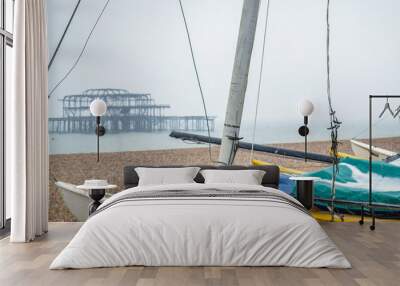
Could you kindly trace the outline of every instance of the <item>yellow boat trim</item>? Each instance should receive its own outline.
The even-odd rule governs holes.
[[[361,158],[356,156],[343,152],[338,152],[338,158],[346,158],[359,159],[363,159]],[[332,153],[330,150],[330,155],[332,155]]]
[[[314,218],[318,221],[323,222],[331,222],[331,215],[329,212],[316,210],[312,210],[311,213]],[[360,216],[354,215],[345,214],[343,220],[343,222],[360,222],[358,221],[362,218]],[[334,222],[342,222],[342,221],[339,217],[335,216]]]
[[[315,210],[311,210],[311,215],[319,222],[332,222],[331,219],[331,215],[329,212],[325,211],[321,211],[317,209],[313,209]],[[344,214],[343,221],[344,222],[357,223],[361,220],[361,216],[357,215]],[[378,221],[383,222],[389,222],[387,221],[394,222],[399,222],[400,224],[400,219],[394,219],[396,218],[390,219],[385,219],[377,219]],[[372,218],[368,216],[364,216],[364,222],[371,222]],[[334,222],[342,222],[342,221],[339,217],[335,216],[335,218]]]
[[[279,168],[282,173],[289,174],[299,175],[304,174],[304,172],[299,170],[288,168],[281,166],[278,165]],[[253,159],[252,162],[253,165],[256,166],[272,165],[276,165],[275,164],[259,160],[257,160]]]

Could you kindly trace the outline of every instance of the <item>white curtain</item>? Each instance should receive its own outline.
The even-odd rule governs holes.
[[[30,241],[46,232],[48,228],[48,129],[47,94],[48,90],[47,79],[47,35],[45,5],[45,0],[15,0],[14,49],[13,91],[9,99],[9,109],[6,114],[8,143],[6,147],[6,164],[9,169],[8,174],[9,186],[11,190],[11,233],[10,242],[26,242]]]

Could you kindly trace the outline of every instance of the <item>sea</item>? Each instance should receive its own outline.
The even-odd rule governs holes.
[[[160,132],[137,132],[106,134],[100,138],[100,152],[115,152],[136,151],[157,150],[187,148],[196,148],[207,147],[207,144],[192,143],[183,141],[169,136],[170,131],[164,131]],[[49,134],[49,154],[95,153],[97,149],[97,139],[95,133],[91,134]],[[305,141],[298,133],[299,126],[289,123],[259,124],[256,129],[254,142],[260,144],[293,143]],[[368,127],[364,122],[359,124],[355,123],[350,125],[342,125],[339,131],[339,140],[368,138]],[[400,137],[400,121],[396,120],[391,124],[373,128],[373,138]],[[330,141],[330,133],[326,126],[314,124],[310,127],[309,141]],[[253,127],[249,124],[243,124],[240,133],[240,137],[243,137],[242,141],[249,142],[253,142]],[[223,128],[221,124],[217,124],[216,129],[209,134],[213,137],[221,137]],[[187,132],[206,136],[209,132],[196,132],[188,131]]]

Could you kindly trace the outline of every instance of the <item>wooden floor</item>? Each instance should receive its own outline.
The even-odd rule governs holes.
[[[400,222],[383,222],[378,224],[375,233],[369,230],[368,225],[360,226],[355,223],[323,223],[324,228],[351,262],[354,268],[348,270],[332,269],[306,269],[282,267],[134,267],[80,270],[48,270],[48,266],[81,226],[81,223],[50,223],[50,229],[48,235],[32,243],[26,244],[10,244],[7,238],[0,241],[0,286],[35,285],[71,286],[80,285],[138,285],[142,286],[163,285],[171,286],[188,285],[254,285],[258,286],[265,285],[380,285],[388,286],[393,285],[400,285]]]

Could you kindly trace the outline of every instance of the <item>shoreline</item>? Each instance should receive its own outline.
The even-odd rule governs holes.
[[[135,145],[139,145],[134,148],[128,144],[132,138],[128,137],[127,138],[123,137],[114,142],[115,138],[107,137],[101,139],[101,149],[103,154],[108,153],[139,152],[173,150],[199,148],[207,148],[208,143],[202,143],[198,144],[194,143],[184,143],[179,139],[173,138],[169,136],[169,132],[164,132],[165,137],[160,138],[156,137],[152,138],[146,138],[146,139],[135,137]],[[73,155],[94,153],[96,142],[92,134],[60,134],[63,135],[86,136],[90,137],[90,140],[82,140],[85,142],[78,145],[83,149],[77,152],[72,150],[76,149],[76,147],[69,147],[61,142],[53,142],[50,145],[50,156],[57,155]],[[281,145],[289,146],[304,145],[304,139],[300,137],[300,139],[291,141],[266,143],[256,143],[258,144],[270,146],[283,146]],[[376,142],[386,141],[392,139],[396,140],[400,137],[389,137],[377,137],[372,140]],[[308,142],[310,143],[321,144],[325,144],[328,140],[313,140]],[[368,143],[368,138],[353,138],[356,140]],[[146,136],[157,136],[163,133],[145,133]],[[132,135],[132,133],[120,133],[125,136]],[[352,139],[344,139],[339,142],[347,142]],[[146,144],[150,141],[154,144],[151,147]],[[61,150],[53,146],[63,145]],[[244,139],[243,142],[251,143],[248,137],[249,140]],[[83,141],[79,139],[77,139],[72,142]],[[50,136],[50,140],[54,141],[54,138]],[[112,147],[109,145],[114,145],[115,143],[117,147]],[[212,134],[211,136],[217,137],[217,135]],[[206,136],[208,134],[200,134]],[[163,143],[153,143],[156,142],[162,142]],[[114,151],[115,148],[119,150]],[[106,141],[111,139],[111,141]],[[123,151],[118,151],[122,149]]]

